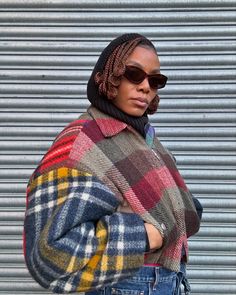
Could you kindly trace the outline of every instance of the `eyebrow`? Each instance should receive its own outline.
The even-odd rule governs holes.
[[[130,60],[129,62],[128,60],[128,64],[130,64],[138,67],[142,69],[143,69],[143,66],[139,63],[135,61]],[[160,73],[160,68],[156,68],[154,69],[149,73]]]

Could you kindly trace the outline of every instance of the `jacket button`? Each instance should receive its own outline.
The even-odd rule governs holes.
[[[166,227],[164,223],[162,223],[161,226],[162,229],[165,230],[166,230]]]

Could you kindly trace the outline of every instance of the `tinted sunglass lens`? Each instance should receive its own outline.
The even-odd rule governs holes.
[[[153,75],[148,75],[141,69],[134,66],[126,66],[126,69],[124,75],[131,83],[137,84],[142,83],[145,78],[148,77],[149,84],[151,88],[155,89],[159,89],[165,87],[166,81],[167,81],[167,77],[163,75],[159,74]]]
[[[141,69],[137,69],[135,73],[135,80],[137,83],[141,83],[145,78],[146,77],[146,73],[142,70]]]
[[[160,89],[165,87],[167,79],[168,78],[163,75],[158,75],[155,77],[150,77],[149,79],[149,83],[152,88],[156,89]]]
[[[160,88],[164,88],[166,84],[168,78],[166,76],[162,75],[161,76],[161,81],[159,89]]]
[[[148,79],[150,87],[154,89],[158,89],[159,87],[159,83],[160,85],[159,79],[156,77],[149,77]]]
[[[144,80],[145,76],[145,72],[144,72],[140,69],[134,67],[130,67],[126,69],[125,76],[128,80],[134,83],[138,84],[142,82]]]

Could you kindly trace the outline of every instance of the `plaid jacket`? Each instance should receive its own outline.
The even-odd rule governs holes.
[[[66,127],[58,136],[32,176],[27,187],[27,207],[24,228],[24,247],[26,264],[31,274],[38,283],[56,293],[84,292],[99,288],[116,282],[134,274],[143,265],[146,242],[146,235],[143,221],[151,223],[158,228],[164,239],[164,244],[162,248],[148,256],[148,262],[157,262],[174,271],[179,271],[182,247],[187,254],[187,237],[197,232],[199,228],[199,220],[190,194],[180,175],[170,154],[163,147],[154,135],[154,129],[150,126],[145,140],[131,127],[91,107],[86,113]],[[135,213],[116,212],[125,199]]]

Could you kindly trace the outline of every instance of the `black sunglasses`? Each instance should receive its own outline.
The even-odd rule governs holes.
[[[153,74],[149,75],[144,71],[136,66],[126,65],[125,72],[123,75],[128,80],[132,83],[136,84],[140,84],[147,76],[149,84],[152,89],[157,89],[164,88],[166,84],[168,78],[164,75],[160,74]]]

